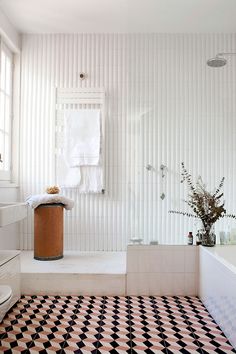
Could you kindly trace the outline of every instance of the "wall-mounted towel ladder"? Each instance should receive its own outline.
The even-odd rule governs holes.
[[[101,113],[101,141],[102,163],[102,168],[104,173],[103,182],[105,187],[105,145],[105,90],[102,88],[56,88],[56,95],[55,99],[56,107],[55,138],[55,169],[56,183],[60,184],[60,177],[63,173],[63,166],[62,162],[64,141],[64,115],[65,111],[69,110],[92,109],[99,109]]]

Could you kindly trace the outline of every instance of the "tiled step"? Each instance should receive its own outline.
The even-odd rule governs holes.
[[[84,252],[68,251],[64,253],[64,258],[53,261],[40,261],[33,259],[33,251],[23,251],[21,254],[21,290],[22,294],[35,295],[43,294],[58,295],[95,295],[99,296],[112,295],[126,295],[126,252]]]

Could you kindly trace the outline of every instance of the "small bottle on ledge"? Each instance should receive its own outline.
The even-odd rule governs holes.
[[[193,245],[193,236],[192,232],[189,232],[188,237],[188,245]]]
[[[196,245],[198,246],[202,244],[202,236],[199,230],[198,229],[196,236]]]

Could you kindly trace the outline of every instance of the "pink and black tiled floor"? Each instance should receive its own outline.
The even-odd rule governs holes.
[[[82,297],[72,296],[23,296],[7,315],[0,326],[0,353],[56,353],[60,354],[67,353],[95,354],[104,353],[123,353],[138,354],[145,353],[149,354],[156,353],[181,353],[185,354],[192,353],[236,353],[199,299],[195,297]]]

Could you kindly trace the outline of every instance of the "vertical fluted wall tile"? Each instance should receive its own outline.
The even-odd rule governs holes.
[[[186,243],[186,235],[189,230],[195,231],[201,226],[193,220],[167,213],[171,209],[184,210],[183,199],[187,197],[187,189],[180,181],[180,164],[183,160],[195,179],[200,173],[211,190],[218,184],[222,176],[226,177],[224,190],[227,210],[236,211],[234,194],[235,188],[236,167],[234,160],[236,149],[236,62],[235,57],[230,57],[227,66],[217,69],[206,66],[207,59],[222,51],[236,52],[236,34],[60,34],[46,35],[24,35],[22,49],[20,158],[21,171],[20,175],[21,197],[43,192],[47,186],[55,183],[55,87],[104,87],[106,92],[106,107],[105,166],[106,195],[81,195],[75,190],[68,190],[65,194],[76,202],[73,211],[65,212],[65,249],[84,250],[124,250],[131,237],[141,237],[146,243],[156,239],[163,244],[177,244]],[[22,224],[21,249],[33,249],[33,212]],[[235,222],[228,218],[217,223],[216,232],[236,228]],[[87,79],[82,82],[79,78],[80,71],[88,74]],[[164,179],[160,170],[162,164],[167,166]],[[166,194],[163,201],[160,197],[162,193]],[[151,170],[147,169],[148,164],[152,166]]]

